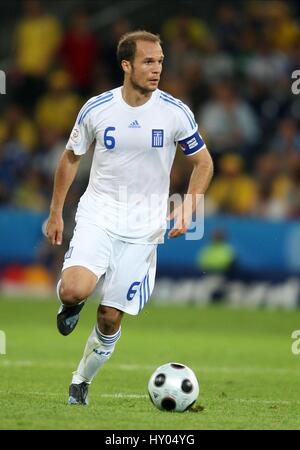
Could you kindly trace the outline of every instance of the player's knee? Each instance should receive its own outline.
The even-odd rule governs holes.
[[[86,299],[87,297],[86,293],[80,287],[69,285],[65,285],[62,283],[59,290],[60,298],[63,304],[70,306],[75,305]]]

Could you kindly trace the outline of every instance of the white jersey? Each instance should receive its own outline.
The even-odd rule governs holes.
[[[162,242],[166,226],[167,203],[169,194],[170,173],[178,141],[186,155],[191,155],[201,150],[205,145],[199,133],[193,114],[185,104],[166,93],[157,89],[146,103],[137,107],[132,107],[125,102],[120,87],[92,98],[84,105],[79,113],[66,147],[77,155],[83,155],[95,140],[95,147],[89,182],[86,190],[80,200],[77,211],[77,219],[83,217],[105,229],[112,236],[127,242],[152,244]]]

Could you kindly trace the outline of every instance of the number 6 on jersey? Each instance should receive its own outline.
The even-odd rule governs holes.
[[[115,131],[115,127],[108,127],[105,129],[104,136],[104,141],[105,147],[109,150],[110,150],[114,149],[115,145],[115,139],[113,136],[109,136],[108,133],[108,132],[113,131]]]

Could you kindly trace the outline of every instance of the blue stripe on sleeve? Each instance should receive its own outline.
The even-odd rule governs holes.
[[[196,122],[195,122],[193,114],[191,112],[187,106],[180,100],[175,98],[169,94],[163,91],[161,91],[163,95],[171,100],[176,103],[184,109],[186,113],[187,113],[194,124],[194,126],[197,126]]]
[[[192,129],[194,129],[197,125],[191,114],[188,111],[184,105],[180,102],[178,102],[172,98],[163,93],[160,96],[160,98],[167,102],[176,106],[182,110],[186,116],[190,124]]]
[[[78,120],[78,124],[81,124],[84,118],[91,109],[109,101],[113,98],[113,94],[108,94],[105,96],[101,96],[85,106],[79,116]]]
[[[79,121],[82,115],[89,106],[94,103],[102,99],[105,99],[112,95],[114,95],[109,91],[107,91],[95,97],[94,97],[86,102],[81,109],[78,115],[78,119]]]

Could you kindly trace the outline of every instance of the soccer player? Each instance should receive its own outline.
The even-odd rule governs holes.
[[[169,231],[168,238],[173,238],[186,233],[197,205],[198,195],[206,191],[213,173],[213,164],[208,151],[199,133],[193,114],[186,105],[158,88],[164,57],[159,36],[145,31],[134,31],[121,36],[117,50],[117,57],[124,74],[124,85],[90,99],[81,109],[57,168],[54,181],[54,187],[46,233],[51,244],[58,245],[62,244],[63,224],[62,213],[66,195],[75,177],[81,158],[95,141],[94,153],[88,187],[79,202],[75,219],[76,225],[63,265],[61,279],[58,283],[57,292],[61,305],[57,317],[57,326],[60,333],[66,336],[74,330],[85,301],[94,290],[99,279],[104,275],[103,298],[98,310],[97,321],[87,341],[82,358],[73,376],[69,391],[69,404],[88,404],[88,386],[98,371],[111,356],[121,335],[121,322],[124,312],[136,316],[149,299],[154,286],[156,266],[156,251],[158,243],[162,243],[165,230],[170,174],[177,143],[193,164],[188,190],[191,208],[186,207],[185,202],[173,210],[174,227]]]

